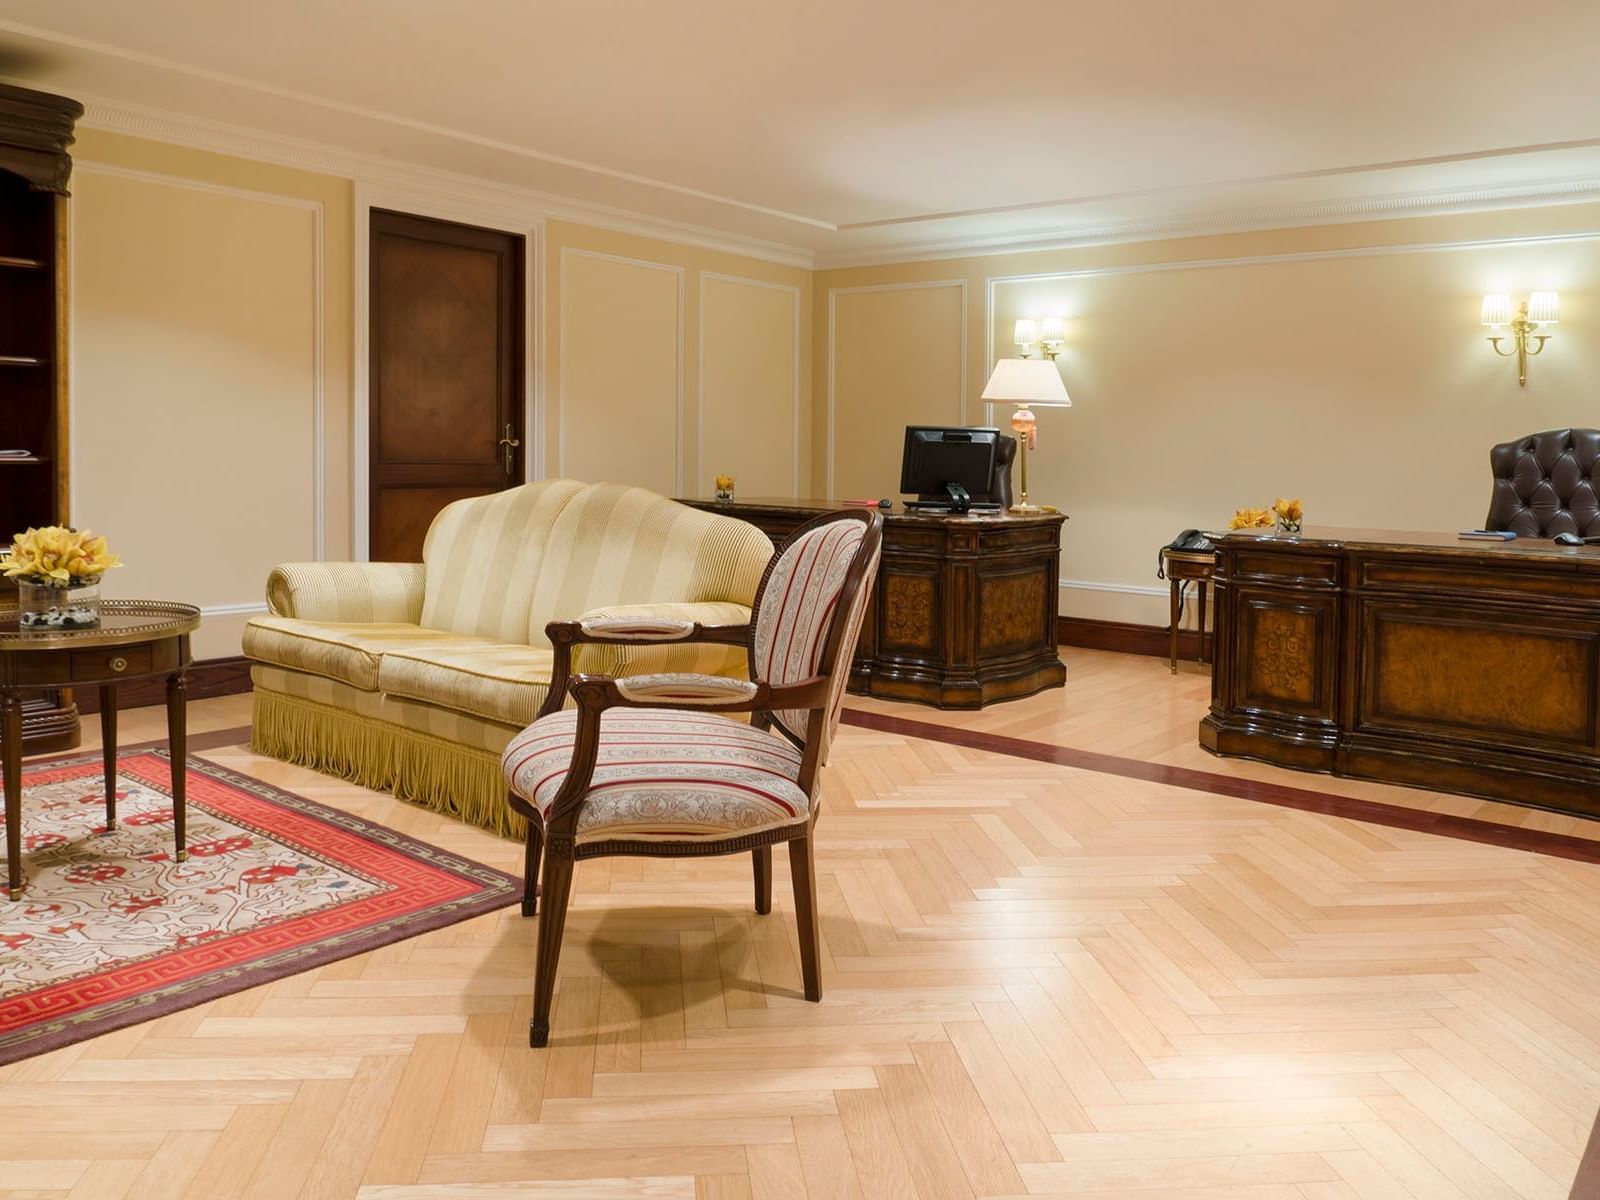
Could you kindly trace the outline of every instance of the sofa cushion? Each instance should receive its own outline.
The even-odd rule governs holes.
[[[718,715],[678,710],[609,710],[602,714],[597,763],[577,826],[578,841],[623,839],[634,841],[718,840],[805,822],[809,815],[809,799],[797,783],[802,753],[778,735]],[[508,787],[547,813],[566,778],[573,753],[577,714],[569,710],[539,720],[510,741],[501,760]]]
[[[423,647],[439,648],[487,639],[472,639],[407,623],[343,623],[311,621],[263,615],[248,622],[243,637],[243,652],[251,659],[344,682],[368,692],[379,688],[379,664],[386,652]]]
[[[378,688],[386,694],[428,703],[494,721],[523,726],[533,721],[549,690],[554,654],[548,649],[479,640],[465,642],[457,638],[456,643],[395,649],[384,654],[378,669]]]

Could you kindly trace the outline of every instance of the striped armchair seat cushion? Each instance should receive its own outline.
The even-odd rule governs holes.
[[[752,726],[712,714],[675,710],[630,711],[616,708],[603,714],[597,763],[577,826],[578,842],[620,840],[639,841],[718,840],[805,822],[809,812],[808,795],[796,784],[802,754],[786,740]],[[577,713],[568,710],[539,720],[511,741],[501,761],[510,788],[546,813],[565,781],[574,750]]]

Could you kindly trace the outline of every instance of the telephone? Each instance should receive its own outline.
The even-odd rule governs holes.
[[[1189,529],[1181,532],[1165,549],[1176,551],[1209,552],[1216,548],[1204,532],[1197,529]],[[1164,565],[1158,552],[1158,579],[1165,579]]]

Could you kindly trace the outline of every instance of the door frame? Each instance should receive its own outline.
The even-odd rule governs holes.
[[[543,213],[521,205],[443,195],[401,187],[356,182],[353,194],[354,243],[351,462],[352,467],[351,532],[352,557],[359,562],[370,558],[370,314],[370,237],[372,209],[382,209],[495,230],[524,237],[524,315],[523,412],[526,449],[523,460],[526,481],[546,478],[544,364],[545,220]]]

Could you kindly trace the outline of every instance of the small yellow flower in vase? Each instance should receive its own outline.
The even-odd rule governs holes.
[[[1296,536],[1300,534],[1303,524],[1303,506],[1301,500],[1297,498],[1292,499],[1278,498],[1275,502],[1272,509],[1279,531],[1287,535]]]
[[[720,474],[715,477],[715,499],[720,502],[732,502],[734,498],[735,477],[728,474]]]

